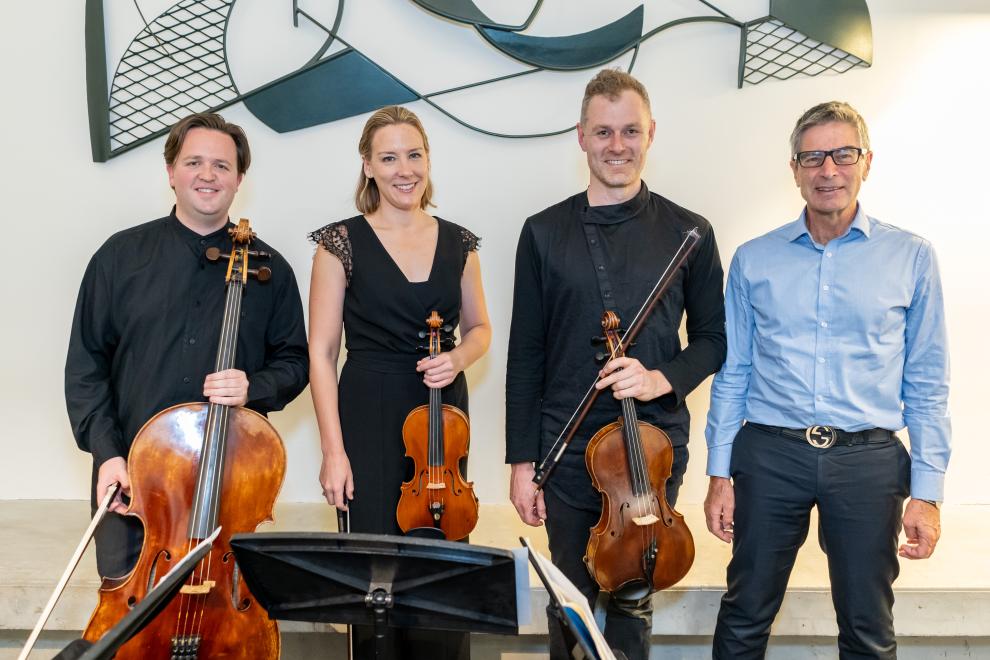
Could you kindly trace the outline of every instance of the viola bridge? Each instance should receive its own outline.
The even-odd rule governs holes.
[[[655,524],[660,520],[655,514],[651,513],[644,516],[637,516],[632,518],[633,523],[639,526],[645,526]]]

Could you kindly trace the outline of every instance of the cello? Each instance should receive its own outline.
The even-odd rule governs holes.
[[[429,388],[429,403],[413,409],[406,418],[402,430],[407,456],[412,459],[415,467],[412,479],[402,484],[396,514],[397,522],[404,533],[417,528],[439,529],[447,540],[454,541],[465,538],[477,525],[479,504],[473,489],[473,482],[466,482],[459,469],[459,461],[468,454],[470,431],[469,421],[464,412],[452,405],[441,403],[441,389]],[[435,309],[427,320],[430,358],[436,358],[441,352],[441,344],[450,340],[441,338],[441,329],[449,333],[450,326],[443,327],[443,320]]]
[[[132,495],[127,514],[139,517],[146,533],[135,569],[124,578],[105,578],[100,588],[99,601],[84,632],[84,638],[94,642],[125,615],[175,563],[218,526],[223,528],[212,548],[168,606],[117,653],[116,658],[192,660],[199,658],[277,658],[281,647],[278,628],[250,592],[240,573],[229,544],[232,534],[254,531],[261,522],[270,520],[285,471],[285,450],[279,435],[264,416],[248,409],[211,403],[185,403],[170,407],[152,417],[136,435],[127,459]],[[234,368],[242,299],[249,274],[264,282],[272,275],[269,267],[248,268],[248,258],[268,258],[270,254],[248,249],[254,234],[245,218],[229,231],[234,243],[229,256],[212,247],[205,254],[210,261],[227,258],[225,302],[215,371]]]
[[[660,428],[638,420],[634,399],[627,397],[621,400],[621,418],[597,431],[588,444],[584,455],[593,486],[602,494],[603,502],[601,517],[591,531],[584,559],[586,566],[602,589],[614,593],[628,590],[647,594],[670,587],[684,577],[693,563],[695,551],[692,535],[682,516],[668,504],[665,494],[665,485],[671,474],[673,451],[670,439]],[[624,356],[624,350],[618,335],[619,318],[613,311],[603,313],[602,326],[609,360]]]

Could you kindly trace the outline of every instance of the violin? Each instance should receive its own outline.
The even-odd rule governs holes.
[[[417,407],[409,413],[403,425],[402,432],[407,456],[414,461],[414,478],[402,484],[396,514],[399,527],[405,532],[418,528],[432,528],[441,531],[447,540],[456,541],[466,537],[477,525],[479,505],[471,482],[466,482],[460,471],[459,463],[468,453],[470,433],[469,420],[463,411],[449,404],[441,404],[441,393],[439,388],[430,388],[428,404]],[[430,358],[436,358],[441,352],[441,343],[452,343],[452,339],[441,339],[441,328],[448,333],[452,330],[434,310],[427,320]]]
[[[240,574],[229,541],[233,534],[253,531],[262,521],[270,521],[285,469],[285,448],[278,434],[264,416],[246,408],[199,402],[175,405],[154,415],[136,435],[127,462],[133,495],[126,515],[138,516],[144,526],[144,542],[135,568],[126,577],[103,579],[98,603],[83,634],[86,640],[96,641],[127,613],[184,556],[219,526],[223,527],[212,548],[168,606],[116,654],[118,659],[185,660],[216,657],[254,659],[279,657],[280,639],[277,624],[256,601]],[[248,249],[254,234],[245,218],[230,232],[234,240],[230,255],[211,247],[205,255],[212,261],[227,257],[226,295],[215,371],[234,367],[242,298],[250,274],[265,282],[272,275],[269,267],[248,268],[248,258],[270,258],[268,253]]]
[[[600,429],[590,440],[585,453],[586,465],[594,487],[601,493],[603,502],[601,518],[592,529],[584,558],[587,567],[602,589],[611,592],[634,591],[651,593],[671,586],[684,577],[693,563],[695,552],[693,538],[681,514],[672,509],[666,500],[665,485],[671,474],[673,451],[670,438],[659,428],[637,419],[635,400],[627,397],[621,400],[622,413],[618,420]],[[605,311],[602,326],[609,360],[624,356],[624,348],[618,334],[619,318],[614,312]]]

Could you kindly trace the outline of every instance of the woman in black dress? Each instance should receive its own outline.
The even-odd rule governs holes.
[[[464,228],[428,214],[432,193],[427,135],[415,114],[404,108],[392,105],[375,112],[366,123],[358,147],[363,163],[355,198],[360,215],[328,225],[309,235],[318,246],[314,259],[309,306],[311,390],[317,414],[323,455],[320,480],[328,504],[350,511],[351,532],[401,534],[395,517],[401,482],[413,477],[411,463],[406,457],[400,429],[410,410],[429,401],[429,388],[442,388],[442,400],[467,411],[467,387],[462,371],[482,356],[489,346],[491,331],[484,299],[476,235]],[[459,327],[460,343],[433,360],[423,356],[419,334],[434,308],[449,326]],[[466,657],[467,638],[465,634],[452,654],[429,644],[431,657]],[[343,329],[348,354],[338,382],[337,364]],[[398,648],[409,657],[427,657],[406,641]]]

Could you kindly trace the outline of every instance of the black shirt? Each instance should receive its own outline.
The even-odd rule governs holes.
[[[640,360],[647,369],[659,369],[671,384],[674,392],[650,402],[636,402],[640,418],[665,430],[675,446],[688,442],[689,413],[685,405],[686,395],[723,364],[726,349],[722,267],[711,225],[702,217],[648,191],[646,183],[632,200],[616,205],[591,207],[584,191],[529,218],[524,225],[518,242],[506,385],[506,463],[538,461],[545,456],[600,370],[593,357],[603,348],[592,345],[591,338],[601,335],[600,321],[605,307],[595,268],[603,267],[613,290],[608,291],[624,328],[631,322],[691,228],[699,229],[701,240],[645,324],[628,355]],[[596,510],[601,498],[593,489],[584,464],[584,449],[595,431],[620,417],[620,403],[604,392],[591,409],[547,486],[573,506]],[[597,225],[604,263],[594,263],[585,233],[585,222]],[[682,348],[677,330],[686,311],[688,346]]]
[[[179,222],[173,214],[114,234],[92,257],[81,284],[74,315],[65,370],[66,403],[74,435],[80,448],[93,454],[96,466],[115,456],[125,457],[136,433],[152,415],[176,403],[203,401],[203,380],[215,367],[226,290],[225,279],[227,259],[211,262],[205,258],[205,250],[213,245],[228,253],[232,244],[227,227],[202,237]],[[250,379],[247,407],[264,414],[282,408],[300,393],[308,381],[308,355],[301,301],[293,272],[284,258],[259,239],[251,247],[271,252],[272,279],[263,283],[251,278],[244,289],[235,365]]]

